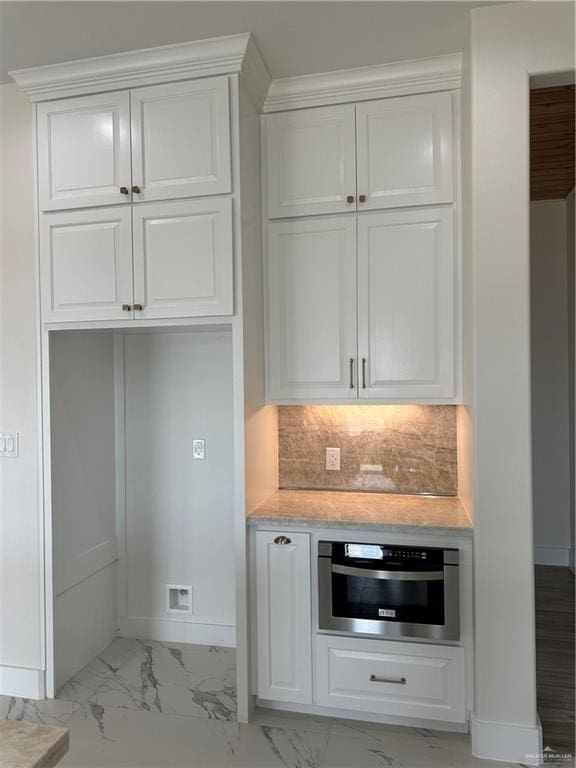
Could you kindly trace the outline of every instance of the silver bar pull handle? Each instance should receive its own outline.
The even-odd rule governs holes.
[[[334,573],[345,575],[384,580],[413,581],[440,581],[444,579],[444,570],[436,571],[392,571],[376,570],[364,568],[359,568],[337,564],[332,564],[331,570]]]
[[[350,376],[350,389],[354,389],[354,358],[350,357],[349,363],[350,369],[349,368]]]
[[[366,358],[362,358],[362,389],[366,389],[367,385],[366,384]]]
[[[370,678],[369,677],[370,682],[389,683],[403,685],[407,682],[405,677],[395,678],[381,677],[371,673]]]

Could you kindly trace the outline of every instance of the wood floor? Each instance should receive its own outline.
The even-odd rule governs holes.
[[[558,752],[575,754],[575,717],[574,712],[575,690],[575,619],[574,604],[575,598],[574,575],[568,567],[536,566],[535,582],[536,586],[536,636],[537,658],[537,687],[538,709],[543,729],[543,747],[550,747]]]

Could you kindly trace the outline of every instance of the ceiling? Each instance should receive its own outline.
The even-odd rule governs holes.
[[[273,78],[306,74],[458,52],[464,47],[470,8],[487,3],[470,2],[227,2],[135,2],[0,2],[0,82],[8,82],[10,70],[108,54],[124,51],[245,32],[252,33]]]
[[[561,86],[531,90],[530,99],[530,166],[531,200],[564,199],[575,185],[575,85]]]

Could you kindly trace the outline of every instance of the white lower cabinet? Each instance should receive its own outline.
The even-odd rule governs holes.
[[[311,615],[310,542],[309,533],[257,531],[256,538],[258,695],[262,699],[308,704],[312,703],[312,648]]]
[[[324,635],[318,635],[316,639],[316,690],[315,703],[319,705],[375,714],[399,716],[456,723],[466,722],[464,649],[460,647],[403,642],[394,642]]]

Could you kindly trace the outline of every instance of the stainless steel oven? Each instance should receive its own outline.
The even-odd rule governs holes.
[[[452,549],[344,542],[319,541],[318,553],[319,611],[319,629],[339,633],[399,637],[430,638],[438,640],[459,640],[459,550]]]

